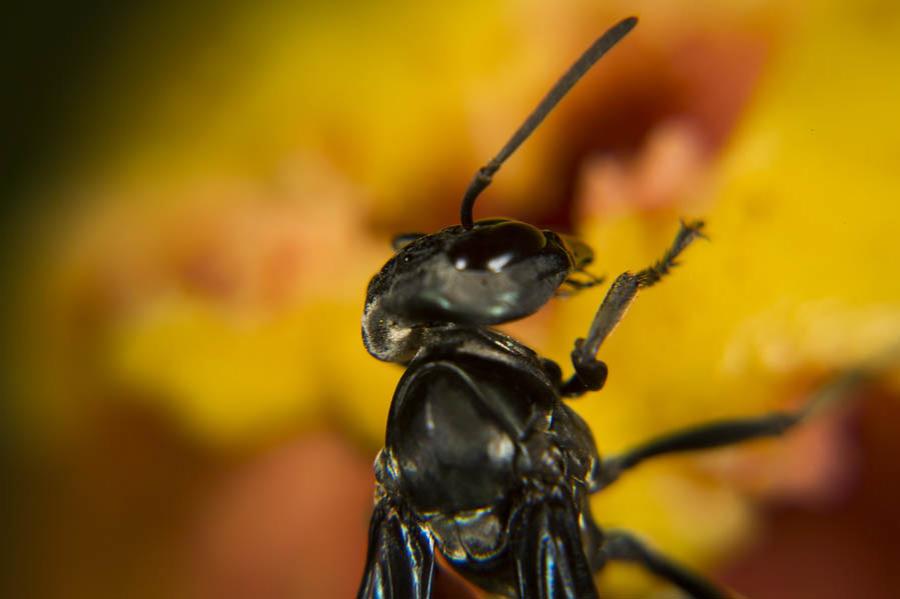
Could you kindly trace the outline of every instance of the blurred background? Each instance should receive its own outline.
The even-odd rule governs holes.
[[[460,197],[476,168],[491,157],[559,75],[597,35],[623,16],[637,14],[642,22],[574,91],[506,166],[476,208],[476,217],[502,214],[582,236],[597,252],[594,273],[610,276],[649,264],[667,246],[681,217],[705,217],[712,242],[691,246],[675,276],[641,296],[601,353],[612,373],[604,391],[573,404],[594,429],[601,452],[615,452],[658,432],[706,419],[796,407],[840,373],[887,351],[900,337],[900,118],[900,6],[892,0],[691,0],[381,2],[34,3],[5,19],[4,51],[13,83],[4,94],[3,203],[3,377],[4,596],[22,598],[337,598],[353,596],[362,570],[373,481],[371,469],[399,368],[368,357],[358,332],[365,285],[390,254],[390,235],[454,225]],[[900,585],[900,375],[896,359],[851,393],[846,402],[785,439],[647,464],[596,498],[593,509],[600,523],[633,529],[657,546],[752,598],[894,598]],[[508,330],[564,365],[574,337],[584,334],[604,291],[598,288],[552,304]],[[613,566],[598,579],[610,597],[673,597],[671,590],[626,567]],[[473,593],[441,575],[443,597]]]

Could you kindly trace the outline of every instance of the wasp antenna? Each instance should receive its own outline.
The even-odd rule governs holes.
[[[467,229],[473,227],[473,206],[480,193],[490,185],[493,176],[502,165],[531,134],[584,74],[607,52],[635,27],[638,21],[637,17],[628,17],[612,27],[599,37],[580,57],[556,83],[493,159],[478,170],[466,191],[461,204],[460,213],[462,226]]]

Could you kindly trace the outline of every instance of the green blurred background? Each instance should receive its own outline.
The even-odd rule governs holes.
[[[900,336],[900,118],[900,6],[892,0],[556,1],[454,2],[33,3],[10,14],[3,37],[12,84],[4,94],[3,205],[4,472],[4,597],[102,597],[271,598],[352,596],[361,572],[372,487],[371,468],[399,368],[370,359],[361,345],[359,321],[366,282],[390,254],[388,239],[396,231],[431,230],[454,223],[461,193],[478,165],[491,157],[565,67],[606,27],[629,13],[642,18],[638,29],[588,76],[509,163],[476,208],[476,215],[507,215],[580,235],[597,250],[596,273],[611,276],[655,260],[684,216],[706,218],[712,242],[692,246],[672,279],[642,296],[602,352],[612,372],[606,390],[574,404],[594,428],[601,451],[612,452],[666,429],[709,418],[792,408],[844,370],[885,352]],[[602,523],[633,528],[661,548],[753,598],[889,598],[900,588],[900,463],[900,372],[890,362],[846,404],[785,439],[649,464],[597,498],[593,509]],[[507,330],[564,364],[573,338],[583,335],[603,292],[597,289],[553,304]],[[598,579],[612,597],[669,597],[672,592],[626,567],[612,567]],[[463,593],[442,576],[443,596]]]

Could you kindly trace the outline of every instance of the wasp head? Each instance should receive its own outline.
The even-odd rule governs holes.
[[[372,280],[369,286],[363,322],[364,339],[371,352],[375,330],[380,331],[381,337],[406,338],[411,329],[444,325],[483,326],[509,322],[532,314],[545,304],[574,271],[580,271],[592,261],[593,253],[587,245],[573,238],[518,221],[498,218],[477,221],[470,229],[460,225],[446,228],[434,234],[400,236],[394,241],[397,252]]]

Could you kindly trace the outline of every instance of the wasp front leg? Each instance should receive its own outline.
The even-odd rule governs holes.
[[[413,520],[409,511],[387,498],[382,498],[376,506],[371,521],[369,535],[369,546],[364,575],[358,594],[358,599],[430,599],[434,567],[434,550],[432,537]]]
[[[694,239],[703,236],[702,231],[704,224],[701,220],[690,223],[683,222],[672,244],[659,261],[635,274],[626,272],[618,276],[607,293],[593,320],[586,338],[577,338],[571,356],[575,374],[561,387],[561,393],[568,397],[577,397],[588,391],[596,391],[602,388],[607,376],[606,364],[596,358],[599,348],[622,318],[640,289],[652,286],[661,280],[677,263],[677,258]]]

